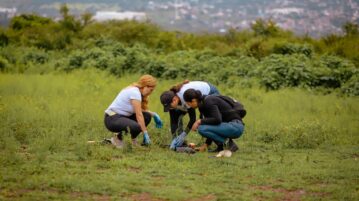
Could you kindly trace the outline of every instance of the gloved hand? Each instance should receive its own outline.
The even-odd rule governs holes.
[[[155,112],[153,117],[156,125],[156,128],[162,128],[163,124],[162,120],[161,120],[159,115],[156,113]]]
[[[171,142],[170,149],[174,150],[175,149],[183,144],[186,136],[187,136],[187,133],[185,132],[183,132],[179,135]]]
[[[148,145],[151,144],[151,141],[147,131],[145,131],[144,134],[143,139],[143,143],[144,145]]]

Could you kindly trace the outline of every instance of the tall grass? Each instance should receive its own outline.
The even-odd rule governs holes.
[[[0,198],[22,198],[16,195],[26,195],[23,199],[93,199],[97,196],[107,195],[116,199],[120,198],[131,200],[136,199],[135,195],[175,200],[206,197],[212,200],[285,199],[278,194],[292,192],[284,189],[305,189],[308,193],[304,196],[310,199],[326,198],[335,199],[343,198],[350,199],[355,197],[355,183],[358,169],[355,165],[358,154],[359,108],[358,98],[338,97],[334,95],[320,95],[299,89],[285,89],[273,92],[267,92],[258,88],[242,88],[238,86],[228,87],[224,85],[217,86],[223,94],[233,96],[242,102],[247,110],[245,119],[246,129],[244,134],[238,141],[241,150],[229,160],[212,160],[207,153],[188,156],[161,149],[158,145],[169,143],[170,138],[168,114],[163,112],[159,99],[160,93],[181,80],[160,80],[156,89],[150,98],[150,109],[159,113],[166,125],[162,130],[155,129],[152,123],[148,128],[154,144],[151,148],[117,150],[105,146],[85,144],[89,140],[99,140],[112,135],[103,125],[104,111],[121,89],[137,80],[140,75],[128,75],[116,78],[103,71],[92,69],[74,71],[69,74],[56,73],[43,75],[0,74],[0,190]],[[203,140],[197,133],[191,133],[188,140],[199,143]],[[324,189],[317,185],[325,185]]]

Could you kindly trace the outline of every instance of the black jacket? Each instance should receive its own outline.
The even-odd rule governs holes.
[[[237,119],[241,120],[241,118],[238,113],[232,111],[232,109],[231,105],[224,100],[217,96],[213,95],[208,95],[210,96],[203,96],[202,100],[199,103],[199,110],[203,116],[203,119],[201,120],[201,124],[216,125],[217,125],[223,122],[229,122],[235,119]]]
[[[169,110],[170,115],[171,133],[174,135],[177,131],[178,133],[178,129],[180,129],[179,132],[182,132],[182,128],[179,128],[179,123],[180,117],[187,114],[188,112],[189,117],[189,121],[184,131],[187,133],[189,132],[196,119],[196,113],[194,109],[190,108],[185,112],[180,110],[174,109]]]

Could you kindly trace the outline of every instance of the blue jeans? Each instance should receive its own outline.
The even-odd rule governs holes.
[[[210,87],[210,91],[208,95],[220,95],[219,91],[218,90],[215,86],[210,83],[207,82]]]
[[[227,138],[233,139],[238,138],[241,136],[244,130],[244,126],[242,122],[239,120],[234,120],[230,122],[222,122],[221,124],[217,125],[199,125],[198,130],[199,134],[207,138],[214,140],[215,142],[224,143]]]

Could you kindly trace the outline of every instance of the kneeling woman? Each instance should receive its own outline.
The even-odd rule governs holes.
[[[158,128],[162,127],[162,121],[156,113],[148,111],[148,96],[152,93],[156,86],[157,82],[155,78],[150,75],[145,75],[140,78],[138,82],[134,83],[120,91],[120,92],[112,103],[105,111],[105,118],[104,120],[106,128],[112,132],[118,133],[117,137],[111,138],[111,142],[118,148],[121,148],[123,146],[122,139],[122,131],[131,133],[132,142],[135,146],[137,144],[136,137],[142,132],[144,135],[144,144],[150,144],[150,140],[146,126],[150,123],[152,117],[154,117],[155,123]]]
[[[242,134],[244,130],[244,126],[241,118],[239,114],[235,111],[233,111],[232,106],[224,100],[218,96],[213,95],[205,96],[199,91],[193,89],[189,89],[184,92],[184,99],[188,105],[192,108],[198,108],[204,118],[198,120],[193,124],[192,129],[194,131],[198,129],[199,134],[207,138],[212,140],[216,143],[218,147],[215,151],[222,151],[227,138],[229,140],[228,144],[231,151],[235,151],[239,148],[235,144],[232,139],[239,138]],[[206,148],[210,145],[210,141],[207,140],[202,148]]]

